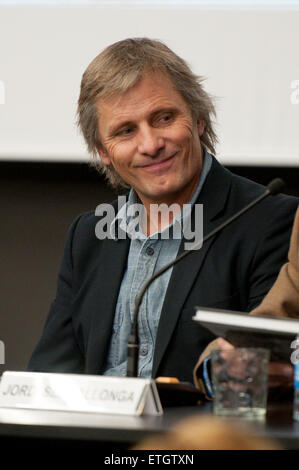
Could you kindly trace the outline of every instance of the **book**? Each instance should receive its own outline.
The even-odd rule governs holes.
[[[270,361],[291,363],[291,354],[297,348],[294,342],[299,334],[299,320],[295,319],[281,318],[273,316],[266,316],[250,315],[247,313],[234,311],[215,309],[199,307],[195,307],[196,311],[193,320],[200,323],[217,337],[222,337],[232,344],[236,347],[258,347],[265,348],[270,350]]]

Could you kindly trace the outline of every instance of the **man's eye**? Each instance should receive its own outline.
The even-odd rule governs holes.
[[[133,130],[133,128],[131,127],[125,127],[125,128],[118,130],[113,134],[115,138],[116,137],[121,137],[130,136],[132,134]]]
[[[167,115],[163,115],[161,118],[161,119],[163,122],[167,122],[171,120],[172,116],[171,114],[165,114]]]
[[[122,129],[119,133],[119,135],[127,135],[131,134],[132,130],[132,128],[126,128]]]

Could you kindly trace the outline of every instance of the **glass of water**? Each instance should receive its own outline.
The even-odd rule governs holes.
[[[250,418],[261,418],[265,416],[267,404],[268,366],[270,354],[269,350],[261,348],[238,348],[230,350],[217,350],[212,352],[212,376],[214,392],[214,414],[224,416],[234,416]]]

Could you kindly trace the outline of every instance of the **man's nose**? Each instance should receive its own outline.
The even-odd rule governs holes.
[[[164,144],[164,139],[160,134],[159,129],[152,128],[151,126],[145,126],[139,131],[138,140],[138,150],[140,154],[147,155],[153,157],[157,156],[162,148],[164,148],[165,142]]]

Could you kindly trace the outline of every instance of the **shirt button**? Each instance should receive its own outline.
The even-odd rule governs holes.
[[[154,249],[151,247],[147,247],[146,250],[146,254],[150,256],[152,256],[154,253]]]
[[[143,357],[144,356],[147,354],[148,351],[147,348],[143,347],[142,349],[141,347],[140,353]]]

